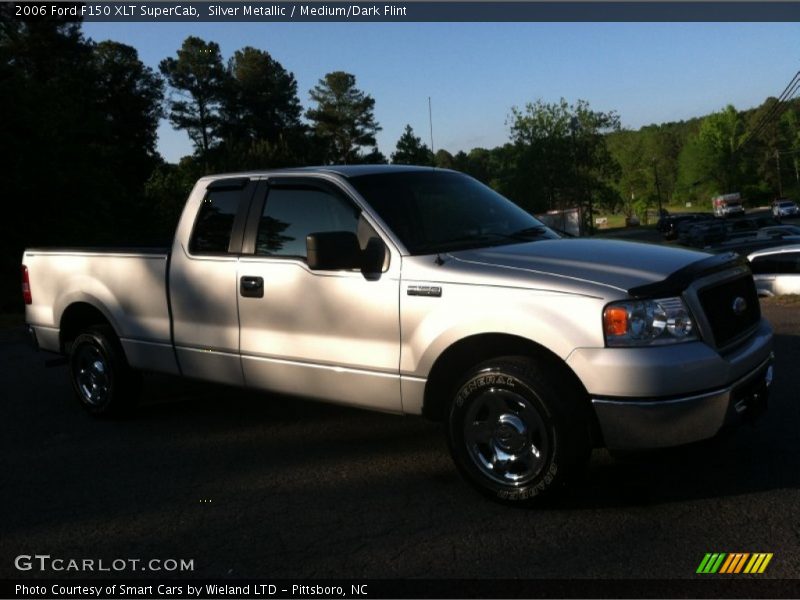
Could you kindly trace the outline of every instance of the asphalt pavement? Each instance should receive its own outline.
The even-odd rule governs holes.
[[[753,427],[745,425],[711,441],[679,449],[615,457],[595,450],[584,480],[555,505],[534,509],[508,508],[481,497],[460,478],[450,461],[441,425],[418,418],[393,416],[158,376],[146,377],[143,406],[128,420],[106,421],[88,417],[73,398],[64,367],[44,368],[45,355],[32,352],[20,327],[0,331],[0,578],[53,577],[54,573],[20,572],[14,566],[15,556],[37,553],[66,558],[194,560],[191,577],[376,578],[691,578],[707,552],[774,552],[764,578],[800,578],[800,305],[768,304],[764,310],[776,330],[776,375],[768,413]]]

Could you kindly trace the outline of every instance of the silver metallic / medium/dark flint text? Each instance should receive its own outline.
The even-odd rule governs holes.
[[[118,558],[110,560],[91,558],[64,558],[47,555],[33,554],[35,555],[18,555],[14,561],[15,568],[20,571],[87,572],[157,571],[176,572],[194,571],[194,559],[151,559],[145,560],[138,558]]]

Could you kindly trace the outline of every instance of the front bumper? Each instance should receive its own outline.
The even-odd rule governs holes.
[[[643,348],[594,348],[576,349],[567,359],[567,363],[583,383],[591,398],[606,447],[617,449],[657,448],[685,444],[713,437],[725,423],[738,415],[735,407],[749,392],[759,398],[748,401],[742,414],[754,415],[766,400],[764,390],[751,390],[771,377],[772,353],[772,329],[763,318],[751,336],[733,349],[721,354],[703,341]]]
[[[642,449],[675,446],[710,438],[716,435],[724,425],[744,419],[753,419],[765,411],[773,375],[773,357],[771,354],[763,363],[746,375],[725,388],[702,394],[675,399],[639,401],[608,399],[592,399],[606,446],[612,449]]]

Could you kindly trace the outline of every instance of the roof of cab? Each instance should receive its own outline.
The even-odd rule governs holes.
[[[444,169],[409,165],[361,164],[359,165],[342,165],[314,166],[290,168],[283,168],[253,171],[212,174],[201,178],[206,181],[216,179],[236,177],[254,177],[281,174],[304,173],[326,173],[338,175],[345,178],[350,178],[367,175],[407,172],[421,172],[434,170],[439,171],[448,171]]]

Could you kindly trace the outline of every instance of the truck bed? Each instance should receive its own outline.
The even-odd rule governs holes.
[[[24,252],[23,263],[28,270],[33,304],[28,307],[28,321],[34,330],[39,344],[45,350],[60,351],[59,328],[66,309],[75,310],[75,303],[83,303],[106,308],[104,315],[118,333],[131,365],[138,368],[149,368],[160,363],[160,370],[164,370],[163,360],[174,362],[172,355],[169,306],[167,294],[168,249],[160,247],[63,247],[59,248],[31,248]]]

